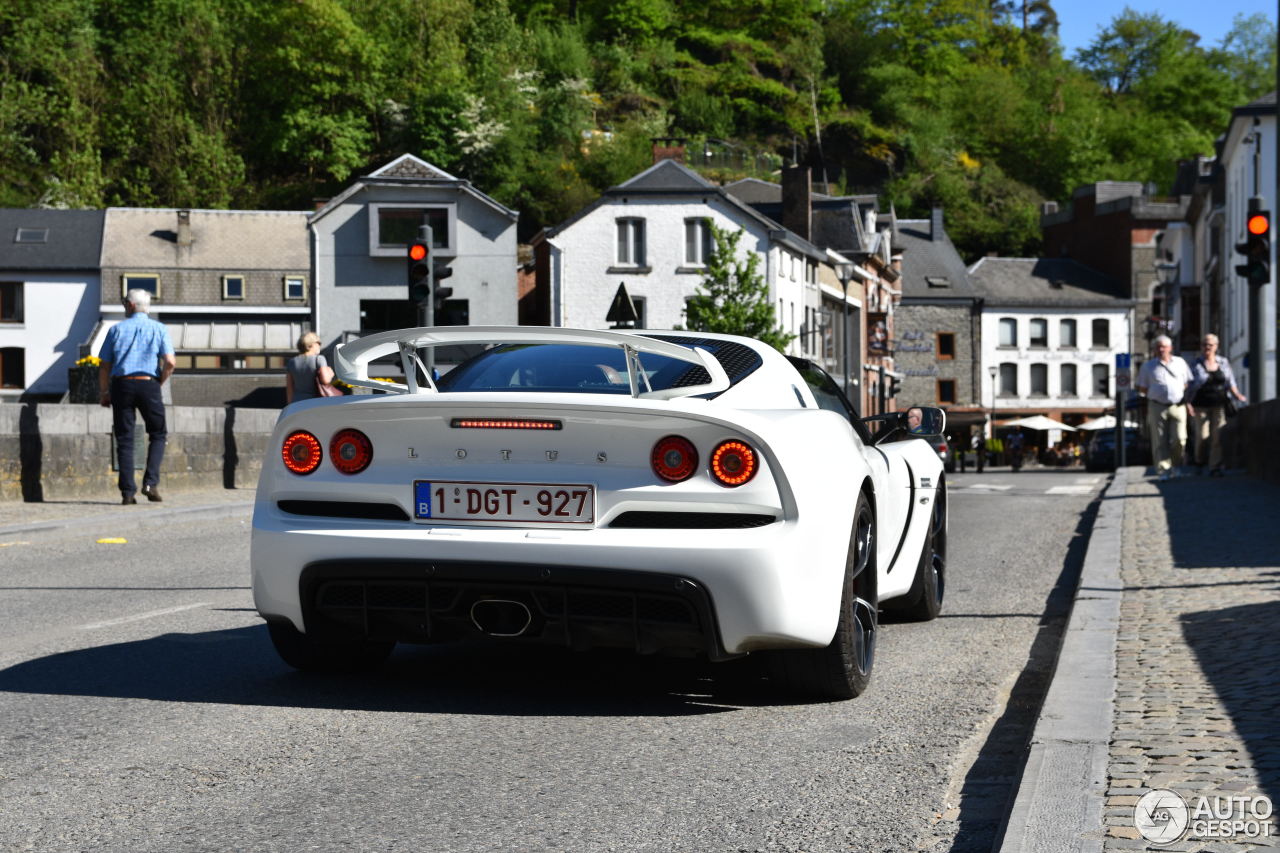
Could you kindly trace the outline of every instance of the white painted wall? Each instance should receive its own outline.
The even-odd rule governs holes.
[[[998,389],[999,373],[994,387],[988,368],[1007,363],[1017,364],[1018,394],[1012,397],[996,394],[994,403],[997,419],[1002,410],[1024,411],[1030,409],[1106,407],[1115,399],[1115,354],[1126,352],[1130,329],[1128,312],[1121,310],[1092,310],[1030,307],[993,308],[984,311],[981,320],[982,351],[981,400],[986,407],[991,405],[993,390]],[[1031,364],[1048,365],[1048,396],[1035,396],[1031,393]],[[1030,322],[1034,317],[1048,320],[1048,347],[1030,348]],[[1060,365],[1067,363],[1077,365],[1077,395],[1069,396],[1062,394]],[[1010,317],[1017,321],[1017,347],[1000,347],[999,320]],[[1062,347],[1059,322],[1064,319],[1075,319],[1077,332],[1077,345],[1074,349]],[[1096,394],[1092,375],[1094,365],[1107,365],[1110,396],[1101,397]],[[1091,335],[1094,319],[1106,319],[1109,323],[1109,347],[1094,347]]]
[[[46,394],[61,393],[67,390],[67,371],[78,358],[78,345],[87,340],[98,317],[100,279],[96,273],[72,278],[65,273],[6,273],[3,280],[23,282],[24,321],[20,323],[0,323],[0,348],[19,347],[24,349],[26,389],[0,389],[0,396],[16,397],[25,392]]]
[[[708,217],[718,228],[745,232],[737,245],[740,258],[754,252],[759,259],[758,272],[766,281],[779,326],[799,336],[806,315],[805,306],[820,307],[821,299],[815,262],[781,245],[772,245],[767,230],[760,221],[745,217],[714,195],[705,202],[690,202],[687,198],[669,199],[630,196],[609,198],[551,238],[551,301],[553,325],[572,328],[601,329],[610,325],[605,319],[619,284],[625,284],[629,296],[645,300],[645,325],[652,329],[670,329],[685,323],[685,301],[696,294],[704,268],[685,262],[685,220]],[[645,221],[646,253],[644,268],[631,270],[617,264],[617,219],[639,218]],[[797,337],[790,350],[800,355],[801,340]]]
[[[1226,183],[1222,253],[1225,288],[1223,327],[1219,332],[1221,352],[1229,358],[1241,388],[1253,402],[1276,398],[1276,304],[1275,263],[1277,220],[1276,175],[1276,116],[1258,116],[1260,123],[1255,127],[1252,116],[1235,118],[1229,129],[1222,152]],[[1249,372],[1244,367],[1244,358],[1249,349],[1249,284],[1235,273],[1234,267],[1243,260],[1235,251],[1235,245],[1244,241],[1249,198],[1255,194],[1255,144],[1245,138],[1254,130],[1260,131],[1261,147],[1257,177],[1258,194],[1264,198],[1264,208],[1272,212],[1271,234],[1273,283],[1263,286],[1261,294],[1262,322],[1265,356],[1261,395],[1245,386]]]

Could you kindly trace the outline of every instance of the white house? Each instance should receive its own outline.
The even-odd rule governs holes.
[[[1208,239],[1221,240],[1220,258],[1224,261],[1221,327],[1218,331],[1221,353],[1228,356],[1236,370],[1242,388],[1253,403],[1277,397],[1275,248],[1277,211],[1276,182],[1276,93],[1272,93],[1254,102],[1236,109],[1220,145],[1220,159],[1225,200],[1218,217],[1211,223]],[[1272,281],[1260,289],[1264,360],[1260,380],[1261,388],[1245,388],[1250,371],[1243,369],[1245,355],[1249,352],[1249,283],[1234,271],[1244,260],[1233,248],[1245,240],[1249,200],[1253,195],[1262,197],[1262,208],[1271,212]]]
[[[60,395],[67,390],[67,370],[79,358],[79,345],[90,337],[98,318],[103,211],[31,209],[4,209],[0,211],[0,399],[14,399],[26,395]]]
[[[440,284],[453,290],[435,321],[437,325],[464,325],[515,324],[517,320],[517,214],[471,185],[408,153],[354,182],[311,216],[314,288],[313,315],[316,330],[324,342],[338,341],[344,333],[411,327],[420,322],[414,305],[408,297],[406,249],[424,223],[432,228],[434,258],[451,268],[452,276]]]
[[[741,257],[755,254],[780,326],[797,336],[789,351],[808,355],[820,345],[819,335],[810,333],[819,327],[822,301],[818,267],[829,262],[826,253],[672,159],[662,160],[619,186],[614,187],[569,220],[542,233],[534,243],[538,255],[539,287],[545,295],[550,326],[603,328],[609,325],[606,316],[621,283],[637,308],[638,328],[667,329],[684,324],[686,301],[696,294],[712,244],[708,224],[743,234],[737,247]]]
[[[982,304],[980,327],[982,401],[992,409],[996,420],[1042,414],[1071,425],[1100,414],[1114,403],[1116,354],[1128,352],[1133,301],[1123,297],[1121,283],[1069,259],[1005,258],[984,257],[967,270]]]

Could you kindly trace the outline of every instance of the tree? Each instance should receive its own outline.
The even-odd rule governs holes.
[[[759,255],[749,252],[744,258],[738,254],[737,247],[743,231],[731,232],[709,223],[714,245],[696,295],[689,300],[686,312],[687,328],[691,330],[739,335],[757,339],[783,351],[795,336],[786,332],[776,324],[773,306],[769,297],[767,285],[759,273]]]

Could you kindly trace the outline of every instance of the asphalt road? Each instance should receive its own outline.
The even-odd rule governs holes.
[[[1078,471],[952,475],[949,581],[944,617],[927,624],[887,624],[881,629],[874,680],[866,695],[847,703],[779,704],[747,664],[712,667],[636,658],[535,652],[513,655],[505,647],[400,647],[384,671],[359,679],[302,677],[277,661],[251,603],[247,577],[248,517],[147,527],[7,535],[0,543],[0,850],[65,850],[676,851],[989,850],[1047,679],[1103,477]],[[97,543],[104,536],[124,537],[124,544]]]

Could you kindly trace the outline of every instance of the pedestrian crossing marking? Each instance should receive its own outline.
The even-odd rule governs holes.
[[[1103,478],[1099,477],[1083,477],[1081,478],[1077,478],[1073,481],[1077,484],[1086,484],[1093,485],[1098,483]]]
[[[974,489],[980,489],[999,490],[1001,491],[1013,489],[1013,486],[1008,484],[996,484],[974,483],[972,484],[966,484],[965,488]]]
[[[1056,486],[1046,490],[1045,494],[1055,495],[1082,494],[1087,494],[1093,491],[1092,486],[1086,485],[1065,485],[1061,486]]]

